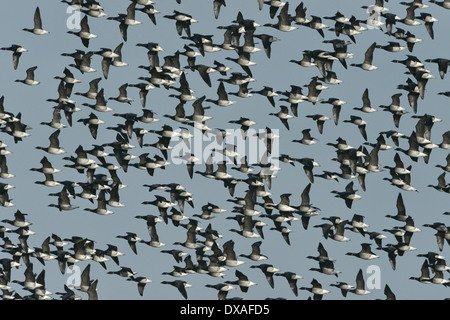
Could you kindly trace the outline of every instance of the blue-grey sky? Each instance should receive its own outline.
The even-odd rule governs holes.
[[[39,123],[51,120],[54,103],[45,100],[57,97],[58,77],[67,66],[81,82],[74,86],[73,92],[87,92],[89,80],[101,77],[99,88],[103,88],[106,98],[117,96],[119,87],[125,83],[137,83],[147,72],[137,66],[148,65],[147,51],[135,44],[156,42],[165,50],[158,53],[162,65],[164,56],[172,55],[190,41],[181,39],[176,30],[174,21],[163,17],[176,10],[191,14],[198,22],[191,25],[192,33],[213,35],[214,44],[222,44],[224,31],[216,27],[230,25],[239,12],[260,24],[255,33],[266,33],[281,39],[273,43],[270,60],[262,50],[250,56],[256,65],[251,67],[255,81],[248,86],[256,91],[268,85],[278,91],[289,90],[291,85],[306,86],[314,76],[320,76],[318,69],[301,67],[288,61],[301,59],[303,50],[333,50],[332,45],[323,41],[337,38],[351,41],[348,37],[326,30],[324,39],[315,30],[302,26],[291,32],[283,32],[262,25],[277,22],[270,18],[268,4],[259,11],[257,1],[227,1],[218,18],[214,18],[212,1],[182,0],[180,5],[175,0],[158,1],[153,5],[158,12],[155,26],[143,12],[136,12],[136,17],[142,24],[128,27],[128,40],[124,42],[119,31],[118,22],[105,19],[125,12],[130,1],[101,2],[107,17],[98,18],[88,17],[91,32],[97,35],[86,49],[78,38],[68,33],[67,22],[71,17],[66,3],[22,0],[13,2],[0,13],[2,32],[1,47],[20,44],[28,50],[21,57],[17,70],[13,69],[11,51],[0,51],[2,69],[0,80],[5,110],[22,114],[22,121],[31,127],[30,136],[17,143],[4,132],[1,139],[12,153],[6,156],[9,171],[16,176],[6,181],[16,187],[8,192],[15,207],[1,208],[2,218],[12,218],[17,209],[26,214],[35,234],[28,238],[29,247],[39,247],[44,239],[53,233],[65,238],[79,236],[95,240],[95,248],[106,249],[107,244],[115,244],[124,254],[119,264],[153,280],[146,286],[143,297],[139,296],[136,284],[116,275],[106,273],[120,269],[113,261],[106,262],[108,271],[93,261],[77,263],[81,270],[91,263],[91,279],[98,279],[98,295],[100,299],[183,299],[176,289],[160,282],[176,280],[161,273],[171,271],[175,265],[185,266],[160,250],[178,248],[190,253],[195,262],[195,251],[178,247],[172,243],[186,240],[186,229],[168,224],[156,224],[160,240],[167,245],[163,248],[153,248],[141,243],[137,244],[138,255],[133,253],[125,240],[115,236],[135,231],[143,240],[149,240],[145,221],[133,218],[138,215],[158,214],[156,207],[142,204],[158,195],[169,197],[168,192],[148,190],[143,184],[179,183],[193,194],[195,208],[185,205],[185,215],[201,214],[201,206],[211,202],[227,210],[209,221],[199,220],[202,228],[210,224],[224,236],[216,241],[221,245],[230,239],[234,240],[236,254],[250,253],[252,242],[262,240],[261,252],[270,258],[266,261],[281,270],[295,272],[304,277],[298,281],[298,287],[309,287],[313,277],[331,292],[323,299],[343,299],[340,290],[329,285],[341,281],[354,285],[357,272],[362,268],[365,280],[371,276],[370,265],[379,267],[380,288],[371,288],[371,294],[364,296],[349,294],[346,299],[385,299],[383,289],[387,283],[399,299],[442,299],[448,296],[446,287],[434,284],[424,285],[408,279],[419,275],[424,258],[416,257],[418,253],[438,252],[434,230],[422,225],[437,222],[448,223],[444,212],[449,211],[448,194],[429,187],[443,171],[435,165],[444,164],[449,150],[433,149],[428,165],[421,159],[416,163],[400,152],[405,166],[412,165],[411,183],[419,192],[401,191],[382,178],[389,177],[389,171],[367,174],[365,191],[353,180],[361,200],[355,201],[351,209],[332,194],[333,190],[343,191],[350,180],[330,181],[316,178],[310,190],[311,203],[320,208],[319,215],[311,218],[308,229],[304,230],[299,220],[289,225],[291,245],[287,245],[268,218],[261,218],[269,225],[264,228],[264,239],[246,239],[228,230],[238,227],[236,221],[225,218],[234,215],[230,195],[222,182],[208,179],[196,173],[191,180],[184,165],[168,165],[165,170],[156,170],[153,177],[131,166],[128,171],[118,170],[119,177],[127,187],[119,191],[124,208],[111,208],[115,214],[103,217],[83,210],[97,205],[79,198],[70,200],[80,208],[65,213],[47,206],[57,200],[48,193],[60,191],[60,187],[45,187],[34,182],[43,180],[43,175],[28,169],[38,167],[43,156],[47,156],[53,165],[63,171],[54,175],[56,180],[85,181],[87,176],[63,165],[70,164],[62,157],[73,155],[80,144],[87,150],[98,144],[113,142],[117,132],[105,128],[124,122],[113,113],[142,112],[137,88],[127,88],[128,96],[135,100],[129,105],[110,100],[108,104],[113,112],[94,112],[105,123],[100,125],[97,140],[91,136],[87,127],[76,120],[88,117],[92,110],[81,104],[93,102],[83,97],[72,95],[81,111],[74,114],[73,126],[61,130],[60,141],[66,155],[49,155],[34,147],[48,145],[48,137],[55,130]],[[356,148],[365,142],[355,125],[342,122],[357,114],[367,121],[368,142],[375,142],[380,132],[395,129],[391,114],[380,109],[379,105],[389,105],[393,94],[402,92],[401,104],[409,112],[401,118],[398,130],[409,137],[417,122],[406,98],[407,92],[396,88],[411,77],[403,65],[390,62],[413,55],[421,59],[448,58],[449,46],[445,32],[449,29],[448,10],[427,2],[428,8],[416,10],[416,15],[426,11],[439,20],[434,25],[435,38],[431,39],[423,25],[407,26],[399,22],[394,26],[410,31],[423,41],[415,45],[412,53],[407,50],[396,53],[375,49],[373,63],[380,68],[370,72],[349,66],[347,70],[337,61],[332,66],[342,84],[329,86],[319,96],[324,99],[339,98],[345,101],[337,127],[331,120],[326,121],[322,135],[318,132],[315,122],[305,116],[320,112],[332,119],[331,104],[303,102],[299,106],[299,116],[289,120],[290,131],[278,119],[268,115],[287,103],[275,98],[276,108],[272,107],[265,97],[256,94],[248,99],[229,96],[238,103],[224,109],[208,102],[206,114],[214,118],[206,123],[211,128],[236,129],[228,121],[247,116],[256,122],[255,129],[279,129],[279,153],[298,158],[312,158],[321,165],[313,169],[316,175],[326,171],[339,171],[339,163],[331,159],[336,156],[335,149],[326,144],[340,137]],[[397,257],[397,269],[392,271],[385,251],[376,249],[379,259],[365,261],[345,254],[359,251],[363,242],[375,244],[369,237],[346,230],[351,241],[343,243],[323,238],[321,229],[313,226],[326,222],[323,217],[337,216],[350,220],[354,214],[364,215],[368,231],[380,231],[404,224],[384,217],[396,213],[396,203],[399,192],[403,197],[407,212],[422,231],[414,234],[410,244],[418,249]],[[204,285],[236,280],[234,269],[238,269],[259,285],[244,293],[237,288],[228,294],[228,298],[261,299],[269,298],[306,299],[312,295],[305,290],[294,296],[284,278],[276,277],[274,290],[270,287],[261,271],[250,267],[261,263],[242,258],[246,264],[228,268],[223,278],[194,274],[182,277],[193,286],[187,289],[189,299],[217,299],[217,292]],[[424,99],[419,99],[417,115],[429,114],[444,120],[433,125],[431,140],[438,145],[448,128],[448,98],[436,93],[449,90],[448,75],[442,80],[434,63],[424,63],[434,78],[429,80]],[[122,68],[111,67],[108,79],[102,77],[100,56],[93,55],[92,66],[98,72],[82,74],[70,65],[74,60],[60,55],[77,50],[95,51],[105,47],[113,49],[123,42],[122,59],[130,65]],[[211,66],[217,60],[232,68],[225,77],[217,73],[211,74],[212,86],[208,87],[196,72],[186,69],[186,77],[196,97],[217,98],[217,79],[227,77],[232,72],[242,72],[241,66],[224,58],[237,56],[233,51],[222,50],[199,57],[195,62]],[[290,193],[291,204],[300,205],[301,193],[309,182],[301,166],[280,163],[281,170],[272,181],[271,198],[278,204],[281,194]],[[338,11],[347,16],[367,21],[369,14],[361,6],[374,3],[346,1],[303,1],[308,16],[332,16]],[[155,111],[158,123],[138,125],[147,129],[159,130],[165,124],[178,128],[180,124],[164,117],[163,114],[174,114],[178,101],[168,95],[177,91],[161,87],[151,90],[147,97],[147,108]],[[356,36],[356,42],[347,47],[355,58],[347,60],[348,65],[363,62],[365,50],[374,42],[383,45],[396,39],[385,34],[383,29],[370,29]],[[44,266],[31,257],[35,274],[46,269],[46,287],[56,299],[71,275],[60,273],[56,261],[48,261]],[[317,262],[306,257],[315,255],[320,241],[335,260],[335,268],[343,273],[337,277],[308,270],[319,266]],[[21,30],[33,26],[33,16],[37,5],[40,9],[44,28],[51,33],[41,37]],[[362,96],[366,87],[376,113],[366,114],[352,108],[362,106]],[[39,85],[32,87],[14,81],[25,77],[25,70],[36,65],[35,77]],[[308,128],[318,142],[311,146],[296,144],[291,140],[301,138],[301,131]],[[380,166],[394,166],[395,149],[379,152]],[[140,148],[134,135],[130,142],[137,147],[129,152],[137,157],[146,151],[152,156],[161,153],[153,148]],[[406,13],[406,6],[390,2],[385,5],[402,19]],[[23,280],[24,263],[12,272],[13,279]],[[248,185],[239,183],[234,196],[244,197]],[[158,139],[155,134],[146,134],[144,143],[153,143]],[[30,293],[13,283],[12,289],[24,296]],[[392,235],[384,231],[387,237],[382,244],[397,243]],[[292,16],[299,1],[289,1],[289,12]],[[225,83],[227,92],[237,92],[238,86]],[[237,178],[246,178],[245,174],[232,170],[228,170]],[[186,115],[192,114],[192,102],[185,104]],[[408,148],[407,139],[400,139],[400,147]],[[187,66],[186,57],[180,56],[181,67]],[[445,243],[442,255],[447,257],[449,245]],[[322,20],[330,27],[335,26],[332,20]],[[16,243],[17,234],[7,234]],[[86,293],[76,291],[82,298],[87,299]],[[204,163],[194,169],[204,171]],[[256,38],[256,46],[262,49],[262,44]],[[95,173],[109,173],[102,168]],[[0,257],[10,257],[2,252]]]

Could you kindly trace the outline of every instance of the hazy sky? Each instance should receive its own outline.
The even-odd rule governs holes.
[[[79,209],[64,213],[47,206],[58,199],[47,194],[60,191],[60,187],[49,188],[35,183],[43,180],[43,174],[28,170],[39,166],[44,155],[62,172],[55,174],[55,180],[85,182],[87,176],[63,165],[70,164],[62,157],[73,155],[80,144],[87,150],[96,145],[115,141],[116,131],[105,129],[125,122],[112,114],[131,112],[141,115],[138,89],[128,87],[128,96],[134,100],[130,105],[111,100],[107,102],[113,112],[93,112],[106,123],[100,125],[97,140],[91,136],[88,128],[76,120],[88,117],[92,110],[81,104],[94,102],[80,96],[70,96],[82,110],[74,115],[73,126],[61,130],[60,144],[67,153],[63,155],[49,155],[34,147],[48,145],[48,138],[54,129],[39,123],[51,120],[54,103],[45,100],[57,97],[58,77],[67,66],[81,82],[73,87],[73,92],[86,92],[90,80],[101,77],[99,88],[103,88],[106,98],[118,96],[120,85],[136,83],[149,74],[138,66],[149,64],[146,49],[135,44],[156,42],[165,50],[159,53],[160,61],[191,43],[177,35],[174,20],[163,18],[176,10],[191,14],[198,22],[191,25],[192,33],[212,35],[215,44],[223,43],[224,30],[217,27],[230,25],[239,12],[260,24],[255,33],[266,33],[281,39],[273,44],[270,60],[262,50],[251,55],[254,82],[248,86],[256,91],[268,85],[278,91],[289,90],[291,85],[305,86],[315,76],[320,76],[318,69],[301,67],[288,61],[301,59],[303,50],[333,50],[332,44],[322,42],[337,38],[351,41],[348,37],[326,30],[324,39],[315,30],[302,26],[291,32],[282,32],[262,25],[277,22],[270,18],[268,4],[260,12],[256,1],[227,1],[218,18],[214,18],[212,1],[183,0],[180,5],[175,0],[157,1],[156,26],[139,10],[135,16],[142,24],[128,27],[128,40],[124,42],[119,31],[119,22],[88,16],[91,32],[98,36],[85,49],[79,38],[67,33],[71,15],[66,4],[58,2],[19,0],[0,12],[2,31],[1,47],[19,44],[28,49],[21,57],[18,68],[14,71],[10,51],[0,51],[1,67],[0,85],[6,111],[22,114],[22,121],[31,127],[30,135],[17,144],[4,132],[1,139],[12,153],[6,156],[9,171],[16,176],[6,181],[16,187],[8,192],[15,207],[1,209],[3,218],[12,218],[17,209],[26,214],[35,234],[28,238],[29,247],[39,247],[47,236],[53,233],[65,238],[79,236],[95,240],[95,248],[106,249],[107,244],[115,244],[124,254],[119,263],[152,280],[146,287],[143,297],[139,296],[136,284],[106,272],[120,270],[113,261],[108,261],[106,271],[97,263],[90,261],[77,264],[82,270],[91,263],[91,279],[98,279],[99,299],[183,299],[176,289],[160,282],[176,280],[161,273],[171,271],[175,265],[185,266],[157,249],[138,242],[136,256],[125,241],[115,237],[133,231],[146,241],[150,239],[144,221],[133,218],[137,215],[158,214],[156,207],[141,203],[154,200],[155,195],[170,197],[165,191],[148,191],[144,184],[179,183],[192,193],[195,207],[185,204],[185,215],[201,214],[201,206],[211,202],[227,210],[209,221],[198,219],[204,229],[209,223],[224,236],[217,241],[220,245],[233,238],[236,254],[250,253],[252,243],[260,239],[246,239],[228,230],[239,227],[235,220],[225,219],[234,215],[231,197],[221,181],[209,180],[196,173],[191,180],[184,165],[168,165],[165,170],[156,170],[154,176],[130,166],[127,173],[118,169],[118,175],[127,188],[120,190],[120,200],[126,207],[112,209],[114,214],[102,217],[82,209],[97,206],[81,198],[70,199]],[[324,299],[343,299],[340,290],[329,285],[341,281],[354,285],[357,272],[362,268],[365,280],[373,275],[372,270],[379,270],[379,288],[371,288],[372,294],[360,297],[350,293],[346,299],[385,299],[383,289],[387,283],[399,299],[442,299],[447,297],[447,288],[440,285],[424,285],[408,279],[419,276],[423,259],[416,254],[438,251],[434,230],[422,225],[448,221],[443,212],[449,211],[448,195],[426,186],[437,184],[437,178],[443,171],[435,166],[444,163],[449,150],[433,149],[428,165],[421,159],[416,163],[400,152],[405,166],[412,165],[411,183],[419,192],[401,191],[382,178],[389,177],[389,171],[367,174],[365,191],[353,180],[361,198],[349,210],[342,199],[335,198],[331,191],[343,191],[350,180],[328,181],[317,177],[310,190],[311,203],[320,208],[319,215],[311,218],[308,229],[304,230],[299,220],[289,225],[291,245],[287,245],[269,218],[259,218],[266,222],[261,251],[270,258],[262,263],[271,263],[283,272],[290,271],[302,275],[297,285],[308,287],[314,277],[330,292]],[[315,122],[305,116],[320,113],[332,118],[331,105],[305,102],[299,104],[299,116],[289,120],[290,130],[286,129],[278,118],[268,115],[287,103],[275,97],[276,107],[272,107],[266,98],[257,94],[247,99],[231,96],[237,103],[224,109],[206,101],[206,114],[214,118],[206,122],[210,128],[235,129],[239,126],[227,122],[246,116],[256,122],[255,129],[279,129],[279,153],[298,158],[312,158],[321,165],[313,169],[316,175],[326,171],[339,171],[335,149],[326,144],[340,137],[356,148],[365,142],[356,126],[342,121],[355,114],[367,121],[368,142],[375,142],[380,132],[395,129],[391,114],[380,109],[379,105],[389,105],[393,94],[402,93],[401,104],[409,112],[401,118],[398,130],[409,136],[418,120],[408,104],[406,91],[396,88],[411,77],[404,66],[390,61],[413,55],[421,59],[446,58],[450,48],[445,33],[450,27],[448,11],[429,2],[429,8],[415,10],[417,15],[425,11],[440,20],[434,24],[435,39],[431,39],[423,24],[411,27],[398,22],[395,26],[410,31],[423,41],[415,45],[414,50],[394,53],[375,48],[373,64],[380,68],[371,72],[334,62],[333,69],[343,84],[329,86],[319,96],[324,99],[339,98],[345,101],[337,127],[331,119],[325,123],[323,133],[319,134]],[[327,222],[321,218],[335,216],[350,220],[354,214],[364,215],[368,231],[380,231],[404,224],[384,216],[396,213],[396,203],[399,192],[403,197],[407,212],[422,231],[415,234],[410,244],[418,249],[398,257],[396,271],[392,270],[385,251],[377,249],[373,240],[347,230],[351,242],[341,243],[323,238],[321,229],[313,226]],[[194,274],[181,278],[192,285],[188,290],[189,299],[217,299],[217,292],[204,285],[236,280],[234,269],[238,269],[259,285],[244,293],[237,288],[228,294],[228,298],[261,299],[269,298],[306,299],[312,295],[305,290],[294,296],[284,278],[276,277],[274,290],[270,287],[261,271],[250,267],[261,263],[242,258],[246,264],[228,268],[223,278]],[[438,145],[448,128],[448,98],[436,93],[449,90],[448,75],[442,80],[434,63],[425,63],[425,67],[436,77],[428,82],[424,100],[419,98],[417,115],[430,114],[444,120],[433,125],[431,140]],[[123,60],[130,65],[122,68],[111,67],[108,79],[104,79],[101,70],[101,56],[92,56],[92,66],[98,72],[82,74],[70,65],[74,60],[60,55],[77,50],[95,51],[101,48],[114,48],[123,41]],[[211,73],[212,86],[208,87],[196,72],[186,69],[186,77],[196,97],[217,98],[218,78],[228,78],[231,72],[242,72],[241,66],[224,58],[238,56],[232,51],[223,50],[197,58],[196,62],[210,66],[217,60],[232,68],[227,76]],[[300,205],[300,195],[309,182],[301,166],[280,163],[281,170],[272,181],[271,198],[278,204],[281,194],[290,193],[291,204]],[[168,95],[178,91],[162,87],[151,90],[147,97],[147,108],[155,111],[159,122],[152,124],[135,123],[146,129],[160,130],[164,124],[177,128],[182,125],[162,116],[174,113],[178,100]],[[373,2],[339,1],[303,1],[308,16],[331,16],[338,12],[366,21],[369,15],[362,7]],[[398,40],[385,34],[383,29],[370,29],[356,36],[356,42],[347,47],[355,56],[346,63],[362,63],[365,52],[373,42],[382,45]],[[61,274],[55,261],[49,261],[44,266],[31,257],[35,274],[46,268],[46,287],[56,299],[71,275]],[[195,262],[195,252],[172,244],[186,239],[186,230],[169,224],[157,224],[158,234],[166,249],[182,249],[190,254]],[[305,257],[315,255],[320,241],[335,260],[335,268],[343,273],[337,277],[308,270],[318,267],[318,263]],[[51,34],[37,36],[21,30],[33,26],[33,15],[38,5],[41,13],[44,28]],[[359,251],[363,242],[370,243],[380,258],[366,261],[345,254]],[[102,3],[108,18],[126,12],[129,0]],[[367,87],[372,106],[379,110],[369,115],[353,109],[362,106],[362,94]],[[310,146],[293,143],[307,127],[319,142]],[[39,85],[32,87],[14,81],[25,78],[25,70],[36,65],[35,77]],[[378,153],[381,166],[394,166],[395,149]],[[146,152],[153,156],[161,152],[151,147],[140,148],[134,135],[130,142],[137,147],[129,152],[137,156]],[[402,19],[406,13],[406,6],[390,2],[385,5]],[[243,197],[247,189],[245,182],[236,186],[235,197]],[[23,280],[24,265],[13,271],[12,278]],[[157,134],[146,134],[143,143],[156,143]],[[228,172],[237,178],[246,178],[245,174],[232,170],[228,165]],[[10,284],[20,295],[30,294],[17,284]],[[289,11],[293,16],[299,1],[289,2]],[[238,86],[225,83],[226,92],[237,92]],[[391,234],[384,232],[388,238],[382,244],[397,243]],[[185,104],[186,115],[192,114],[192,102]],[[408,148],[407,139],[400,139],[400,147]],[[187,66],[186,57],[180,56],[181,67]],[[335,26],[333,20],[322,20],[330,27]],[[18,235],[7,233],[16,244]],[[440,254],[447,257],[448,243]],[[194,170],[205,170],[203,163]],[[109,174],[102,168],[95,172]],[[0,257],[9,257],[9,253],[1,253]],[[85,300],[87,294],[77,291]],[[258,39],[255,46],[263,48]],[[115,157],[107,159],[116,164]]]

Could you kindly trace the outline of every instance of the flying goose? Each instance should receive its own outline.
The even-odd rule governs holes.
[[[39,7],[36,7],[36,9],[34,15],[34,26],[32,29],[28,28],[24,28],[23,31],[26,31],[32,33],[36,35],[44,35],[49,33],[47,30],[43,29],[40,11]]]
[[[259,269],[264,273],[265,277],[269,284],[271,288],[274,288],[274,277],[273,279],[274,274],[275,274],[280,271],[280,269],[276,267],[275,268],[272,264],[268,264],[264,263],[263,264],[255,265],[250,266],[250,268],[257,269]]]
[[[360,269],[356,277],[356,287],[348,291],[357,295],[363,295],[370,294],[371,292],[365,289],[365,281],[364,281],[362,269]]]
[[[11,51],[14,53],[12,54],[13,60],[13,64],[14,70],[16,70],[18,66],[20,57],[21,57],[22,53],[27,52],[28,52],[28,49],[25,48],[20,45],[14,44],[9,47],[3,47],[0,49],[5,50]]]
[[[34,72],[37,68],[37,66],[33,66],[35,67],[31,67],[26,70],[26,78],[22,80],[23,79],[18,79],[14,81],[16,82],[20,82],[30,86],[34,86],[39,84],[41,82],[34,80],[35,76]]]
[[[49,138],[50,143],[48,147],[37,146],[36,149],[42,150],[50,154],[63,154],[67,152],[61,148],[60,149],[59,137],[60,133],[60,129],[58,129],[52,133]]]
[[[335,190],[330,193],[332,193],[336,194],[335,197],[339,197],[345,200],[346,204],[346,205],[350,210],[353,202],[354,201],[362,198],[362,196],[356,194],[356,190],[353,189],[353,181],[351,181],[346,187],[345,191],[341,192]]]
[[[322,300],[323,296],[324,295],[329,293],[332,291],[323,288],[321,283],[320,283],[315,279],[314,278],[311,282],[312,287],[301,287],[298,289],[302,290],[306,290],[312,293],[313,295],[313,299],[316,300]]]
[[[365,57],[363,62],[359,64],[351,64],[350,66],[358,67],[364,70],[368,71],[372,71],[378,69],[378,67],[373,65],[372,63],[373,59],[373,54],[377,44],[375,41],[366,51],[365,53]]]
[[[269,23],[264,24],[264,26],[269,27],[271,27],[279,30],[283,32],[290,32],[299,28],[298,26],[292,25],[291,24],[291,20],[289,16],[288,9],[289,11],[289,4],[287,1],[282,7],[277,17],[278,21],[278,22],[273,24]]]
[[[80,38],[84,46],[87,48],[89,47],[89,43],[91,39],[97,38],[97,35],[91,33],[90,31],[90,27],[89,27],[87,15],[85,15],[81,21],[80,24],[81,29],[77,32],[72,30],[67,31],[67,33],[75,35]]]
[[[168,284],[173,286],[178,289],[178,290],[182,296],[186,299],[188,299],[188,297],[186,289],[187,288],[191,287],[192,285],[182,280],[175,280],[173,281],[163,281],[160,283],[164,284]]]

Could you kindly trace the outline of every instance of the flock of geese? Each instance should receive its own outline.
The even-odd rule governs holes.
[[[34,20],[26,14],[10,12],[24,28],[20,30],[3,29],[14,36],[14,43],[1,43],[1,68],[17,78],[3,78],[0,106],[0,188],[1,220],[0,287],[3,299],[64,300],[87,299],[332,299],[446,299],[450,268],[445,257],[450,240],[447,222],[450,186],[445,177],[450,170],[449,91],[437,89],[448,85],[447,28],[438,28],[449,12],[450,1],[417,1],[394,3],[377,0],[362,7],[352,2],[360,16],[346,14],[345,9],[323,16],[309,9],[307,1],[269,1],[122,0],[114,4],[92,0],[64,0],[58,3],[33,2]],[[239,133],[235,138],[246,143],[259,143],[264,151],[255,162],[254,154],[243,153],[227,137],[233,130]],[[65,19],[79,19],[79,29],[68,29],[68,24],[52,30],[51,17],[67,7]],[[198,135],[206,142],[217,141],[216,148],[195,154]],[[31,62],[41,59],[52,67],[47,71]],[[379,273],[370,274],[368,266],[379,266]],[[34,56],[40,50],[53,52],[44,57]],[[28,46],[36,39],[43,39],[41,46]],[[403,81],[408,81],[389,88],[390,81]],[[46,90],[57,93],[57,98],[46,96]],[[115,15],[111,7],[123,9]],[[322,47],[311,47],[318,40]]]

